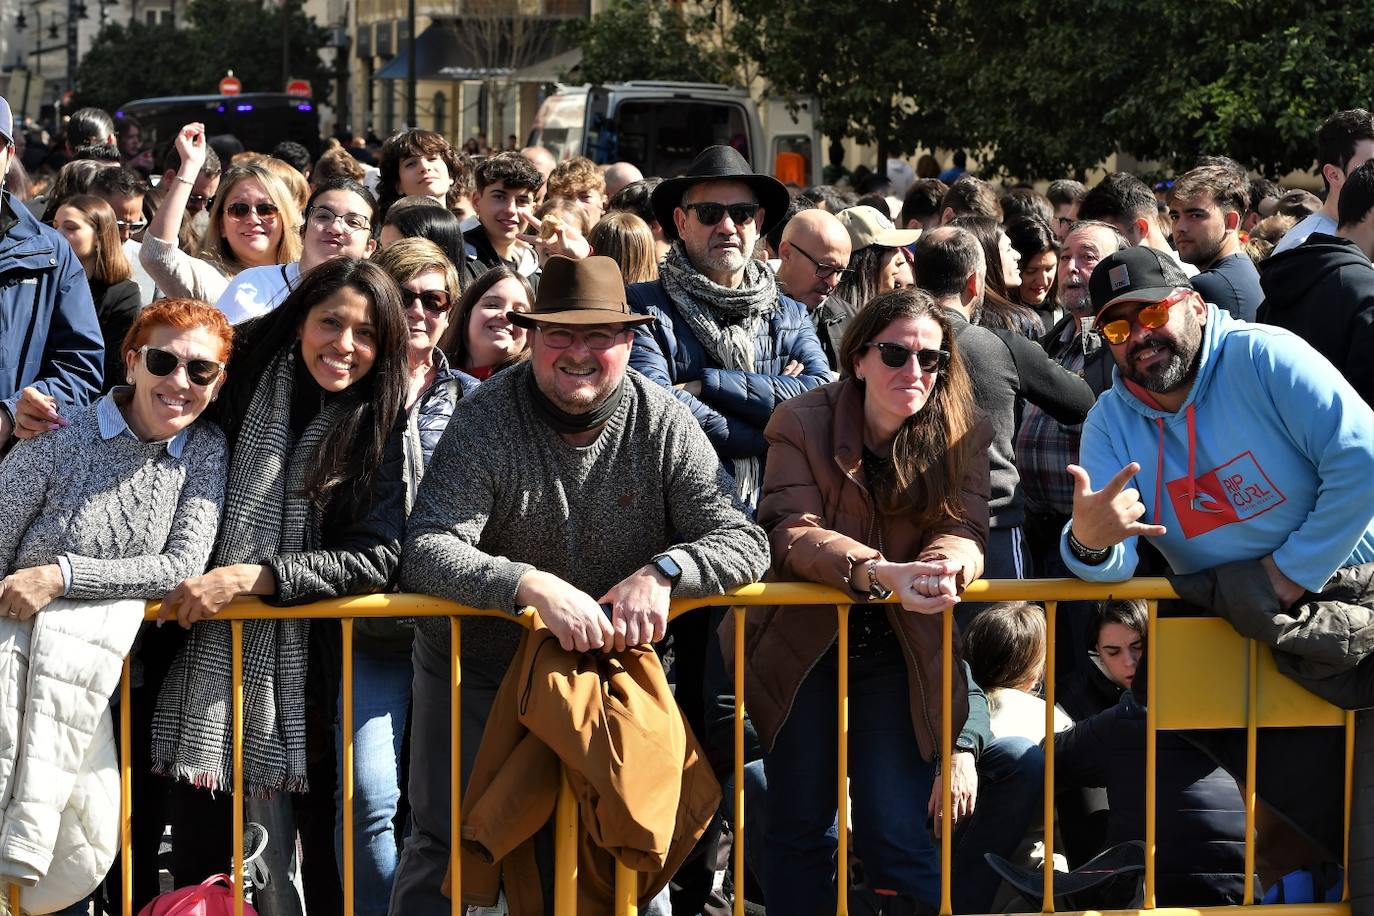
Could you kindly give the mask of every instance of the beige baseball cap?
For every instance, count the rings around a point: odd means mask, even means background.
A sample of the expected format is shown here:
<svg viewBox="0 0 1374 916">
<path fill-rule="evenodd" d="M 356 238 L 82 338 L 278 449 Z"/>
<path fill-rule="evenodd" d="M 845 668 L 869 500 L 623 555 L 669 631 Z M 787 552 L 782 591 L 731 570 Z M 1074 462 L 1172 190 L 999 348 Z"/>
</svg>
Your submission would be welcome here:
<svg viewBox="0 0 1374 916">
<path fill-rule="evenodd" d="M 838 213 L 838 218 L 848 231 L 851 239 L 852 250 L 856 252 L 862 248 L 874 245 L 892 248 L 904 247 L 915 243 L 922 234 L 920 229 L 900 230 L 895 228 L 890 218 L 873 207 L 867 206 L 855 206 Z"/>
</svg>

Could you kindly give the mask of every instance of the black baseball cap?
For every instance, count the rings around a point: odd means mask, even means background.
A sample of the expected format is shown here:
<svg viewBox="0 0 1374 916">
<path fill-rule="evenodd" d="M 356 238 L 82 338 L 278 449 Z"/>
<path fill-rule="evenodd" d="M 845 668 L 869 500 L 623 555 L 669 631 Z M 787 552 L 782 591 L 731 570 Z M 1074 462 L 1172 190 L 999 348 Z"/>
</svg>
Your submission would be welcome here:
<svg viewBox="0 0 1374 916">
<path fill-rule="evenodd" d="M 1099 262 L 1094 269 L 1088 285 L 1094 313 L 1099 320 L 1104 311 L 1121 302 L 1158 302 L 1166 298 L 1177 288 L 1192 288 L 1187 276 L 1172 258 L 1150 247 L 1138 246 L 1117 251 Z"/>
</svg>

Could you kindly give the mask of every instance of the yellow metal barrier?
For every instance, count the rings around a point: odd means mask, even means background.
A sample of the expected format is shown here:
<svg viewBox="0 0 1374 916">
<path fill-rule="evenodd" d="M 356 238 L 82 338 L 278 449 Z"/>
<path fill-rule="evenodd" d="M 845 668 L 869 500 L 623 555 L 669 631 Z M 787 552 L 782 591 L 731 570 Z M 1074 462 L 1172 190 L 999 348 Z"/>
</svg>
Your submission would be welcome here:
<svg viewBox="0 0 1374 916">
<path fill-rule="evenodd" d="M 1027 600 L 1044 602 L 1049 634 L 1054 634 L 1059 601 L 1145 598 L 1148 608 L 1146 775 L 1146 853 L 1144 908 L 1156 916 L 1195 916 L 1199 913 L 1274 916 L 1349 916 L 1348 881 L 1345 900 L 1340 904 L 1256 905 L 1247 885 L 1244 907 L 1155 908 L 1157 730 L 1243 728 L 1247 731 L 1246 776 L 1243 788 L 1246 817 L 1245 867 L 1252 875 L 1255 858 L 1256 750 L 1258 728 L 1317 725 L 1345 727 L 1345 834 L 1349 835 L 1353 777 L 1354 716 L 1323 702 L 1278 672 L 1270 654 L 1217 618 L 1158 619 L 1158 600 L 1176 597 L 1165 579 L 1138 579 L 1107 586 L 1071 580 L 978 581 L 968 587 L 963 599 L 981 601 Z M 744 913 L 744 621 L 748 606 L 835 604 L 838 621 L 837 787 L 839 884 L 837 916 L 847 916 L 846 888 L 848 777 L 848 617 L 852 597 L 836 589 L 801 582 L 746 585 L 725 595 L 674 601 L 672 617 L 703 607 L 730 605 L 734 616 L 735 710 L 733 779 L 735 915 Z M 451 677 L 451 838 L 452 914 L 462 915 L 460 862 L 461 616 L 510 617 L 500 612 L 471 610 L 438 598 L 416 595 L 367 595 L 292 608 L 291 615 L 303 619 L 340 619 L 343 633 L 343 815 L 345 912 L 351 916 L 354 900 L 352 646 L 352 620 L 361 617 L 449 617 L 452 642 Z M 556 916 L 577 916 L 577 804 L 565 778 L 559 792 L 555 818 L 556 859 L 555 906 Z M 233 792 L 242 800 L 243 702 L 241 651 L 243 620 L 265 617 L 281 618 L 283 611 L 254 600 L 236 600 L 219 617 L 232 622 Z M 132 883 L 129 665 L 126 661 L 120 689 L 121 781 L 120 831 L 123 916 L 133 916 Z M 942 760 L 948 760 L 952 750 L 952 615 L 945 614 L 942 633 L 944 658 Z M 1046 741 L 1044 775 L 1045 861 L 1053 861 L 1054 741 Z M 235 804 L 233 822 L 235 915 L 243 916 L 243 806 Z M 637 911 L 635 873 L 618 866 L 615 916 L 633 916 Z M 941 914 L 951 914 L 951 829 L 941 829 Z M 1046 658 L 1046 735 L 1054 734 L 1056 648 L 1051 637 Z M 1042 905 L 1044 913 L 1054 912 L 1053 871 L 1045 870 Z M 949 811 L 952 788 L 950 767 L 941 767 L 941 806 Z M 20 914 L 20 888 L 10 885 L 11 912 Z M 534 618 L 527 613 L 517 619 L 528 627 Z M 159 606 L 151 604 L 147 616 L 154 620 Z M 1160 665 L 1169 673 L 1161 682 Z"/>
</svg>

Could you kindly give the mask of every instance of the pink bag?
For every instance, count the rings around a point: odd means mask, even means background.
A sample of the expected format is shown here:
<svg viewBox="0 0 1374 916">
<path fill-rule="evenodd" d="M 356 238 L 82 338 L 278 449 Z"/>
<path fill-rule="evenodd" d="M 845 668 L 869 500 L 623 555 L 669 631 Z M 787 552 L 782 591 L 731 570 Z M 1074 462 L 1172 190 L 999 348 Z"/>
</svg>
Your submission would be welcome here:
<svg viewBox="0 0 1374 916">
<path fill-rule="evenodd" d="M 233 916 L 234 911 L 232 879 L 226 874 L 213 875 L 197 886 L 181 888 L 159 895 L 141 910 L 137 916 Z M 245 916 L 257 916 L 256 910 L 245 902 L 243 911 Z"/>
</svg>

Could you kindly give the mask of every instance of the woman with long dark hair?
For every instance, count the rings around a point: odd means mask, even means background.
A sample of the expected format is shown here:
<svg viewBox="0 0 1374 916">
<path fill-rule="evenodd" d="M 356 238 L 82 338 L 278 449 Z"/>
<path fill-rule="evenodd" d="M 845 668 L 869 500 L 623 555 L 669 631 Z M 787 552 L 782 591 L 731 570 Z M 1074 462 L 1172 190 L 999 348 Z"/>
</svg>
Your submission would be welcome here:
<svg viewBox="0 0 1374 916">
<path fill-rule="evenodd" d="M 949 225 L 967 229 L 977 238 L 984 251 L 987 266 L 984 298 L 980 315 L 975 316 L 975 323 L 988 327 L 1010 330 L 1037 341 L 1045 332 L 1038 315 L 1031 309 L 1013 300 L 1009 292 L 1020 285 L 1019 255 L 1013 247 L 998 221 L 990 217 L 960 216 L 951 220 Z"/>
<path fill-rule="evenodd" d="M 981 574 L 988 524 L 990 426 L 975 409 L 972 390 L 947 317 L 927 292 L 897 290 L 873 299 L 856 315 L 841 345 L 842 380 L 792 399 L 777 408 L 765 432 L 770 448 L 758 518 L 770 535 L 776 578 L 823 583 L 862 600 L 895 595 L 900 604 L 854 606 L 849 619 L 850 772 L 855 851 L 863 863 L 869 889 L 904 896 L 909 904 L 931 905 L 939 899 L 939 857 L 922 814 L 931 802 L 941 737 L 942 615 L 951 613 L 962 589 Z M 764 609 L 748 617 L 745 652 L 750 715 L 763 746 L 768 785 L 765 890 L 769 908 L 797 916 L 835 911 L 835 695 L 837 622 L 834 607 Z M 955 669 L 952 733 L 959 736 L 970 707 L 964 665 Z"/>
<path fill-rule="evenodd" d="M 1056 281 L 1060 244 L 1047 222 L 1035 216 L 1023 216 L 1011 220 L 1005 227 L 1006 236 L 1020 257 L 1019 268 L 1022 282 L 1012 293 L 1013 300 L 1036 312 L 1044 328 L 1049 329 L 1057 322 L 1060 311 L 1056 302 Z"/>
<path fill-rule="evenodd" d="M 920 238 L 920 230 L 901 230 L 894 228 L 889 218 L 873 207 L 855 206 L 842 211 L 838 216 L 849 232 L 851 240 L 851 255 L 848 263 L 849 275 L 836 287 L 834 295 L 859 310 L 874 297 L 883 293 L 915 285 L 910 256 L 906 246 L 913 245 Z"/>
<path fill-rule="evenodd" d="M 163 602 L 161 620 L 174 619 L 189 631 L 159 694 L 152 736 L 154 767 L 177 780 L 173 872 L 183 885 L 224 870 L 229 863 L 230 781 L 230 627 L 214 618 L 234 597 L 254 595 L 281 607 L 388 588 L 397 569 L 405 503 L 398 419 L 405 399 L 407 323 L 397 286 L 383 270 L 365 261 L 337 257 L 308 272 L 277 310 L 240 328 L 216 415 L 231 447 L 224 511 L 208 573 L 183 581 Z M 272 879 L 257 901 L 260 914 L 300 914 L 302 910 L 288 873 L 295 846 L 293 805 L 312 782 L 324 789 L 327 808 L 334 759 L 314 749 L 307 769 L 307 704 L 319 703 L 327 735 L 337 687 L 337 629 L 283 616 L 246 622 L 243 633 L 244 777 L 249 819 L 265 825 L 270 839 L 263 857 Z"/>
</svg>

